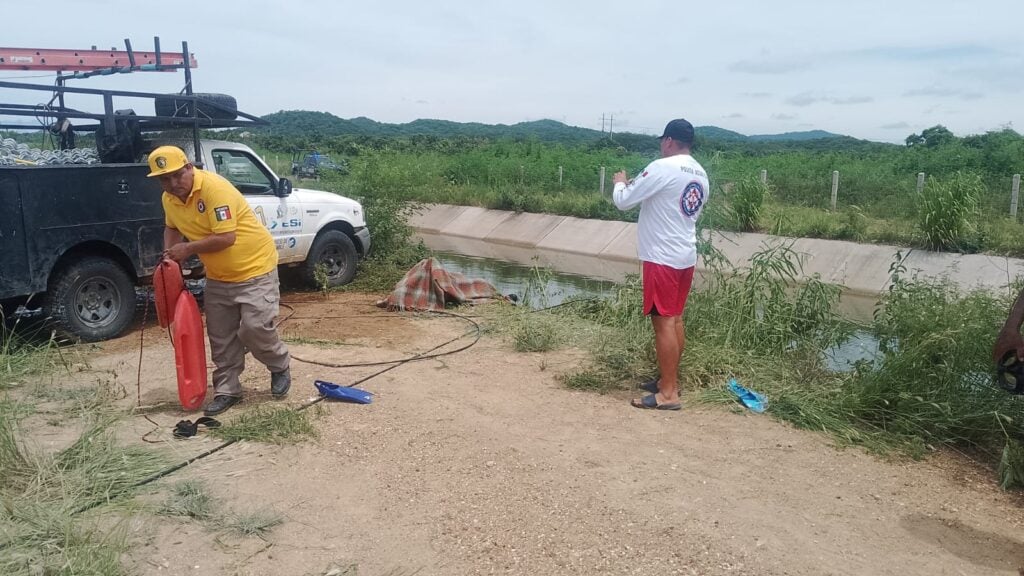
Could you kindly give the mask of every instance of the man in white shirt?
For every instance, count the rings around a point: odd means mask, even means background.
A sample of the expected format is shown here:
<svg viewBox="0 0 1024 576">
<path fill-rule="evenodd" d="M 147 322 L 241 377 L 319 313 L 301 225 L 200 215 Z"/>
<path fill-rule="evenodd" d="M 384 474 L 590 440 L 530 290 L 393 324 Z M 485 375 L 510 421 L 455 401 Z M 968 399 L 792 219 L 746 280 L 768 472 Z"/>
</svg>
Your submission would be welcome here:
<svg viewBox="0 0 1024 576">
<path fill-rule="evenodd" d="M 668 123 L 660 140 L 661 158 L 649 164 L 640 175 L 630 181 L 623 170 L 614 175 L 613 201 L 620 210 L 628 210 L 639 204 L 641 208 L 638 223 L 638 256 L 642 263 L 643 312 L 650 316 L 655 335 L 655 344 L 660 377 L 639 386 L 650 395 L 632 401 L 633 406 L 646 409 L 681 410 L 678 386 L 678 369 L 685 343 L 685 332 L 682 318 L 690 288 L 697 259 L 696 240 L 696 222 L 708 198 L 710 187 L 706 172 L 690 153 L 694 139 L 694 126 L 684 119 L 675 119 Z"/>
</svg>

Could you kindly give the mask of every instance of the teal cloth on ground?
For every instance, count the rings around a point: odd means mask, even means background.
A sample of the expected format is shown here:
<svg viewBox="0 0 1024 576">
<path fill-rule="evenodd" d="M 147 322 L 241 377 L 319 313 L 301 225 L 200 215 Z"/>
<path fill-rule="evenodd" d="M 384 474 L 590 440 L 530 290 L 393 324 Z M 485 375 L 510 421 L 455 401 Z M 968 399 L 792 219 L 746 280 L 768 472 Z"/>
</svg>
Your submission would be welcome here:
<svg viewBox="0 0 1024 576">
<path fill-rule="evenodd" d="M 737 382 L 735 378 L 730 378 L 728 385 L 729 390 L 734 394 L 745 407 L 757 413 L 762 413 L 766 410 L 768 402 L 764 395 L 750 390 L 744 387 Z"/>
</svg>

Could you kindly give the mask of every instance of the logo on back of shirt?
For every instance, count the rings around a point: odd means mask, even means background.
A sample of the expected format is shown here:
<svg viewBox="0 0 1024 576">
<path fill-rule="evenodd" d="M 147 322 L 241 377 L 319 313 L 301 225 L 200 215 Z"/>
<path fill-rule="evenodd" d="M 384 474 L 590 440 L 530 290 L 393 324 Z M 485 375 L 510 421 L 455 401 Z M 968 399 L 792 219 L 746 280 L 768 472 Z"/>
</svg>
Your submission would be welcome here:
<svg viewBox="0 0 1024 576">
<path fill-rule="evenodd" d="M 226 206 L 215 207 L 215 216 L 217 221 L 223 221 L 232 219 L 231 212 L 229 206 L 225 205 Z"/>
<path fill-rule="evenodd" d="M 705 193 L 703 188 L 699 181 L 693 181 L 688 184 L 684 190 L 680 200 L 680 206 L 683 213 L 690 217 L 695 216 L 701 208 L 704 201 L 704 197 Z"/>
</svg>

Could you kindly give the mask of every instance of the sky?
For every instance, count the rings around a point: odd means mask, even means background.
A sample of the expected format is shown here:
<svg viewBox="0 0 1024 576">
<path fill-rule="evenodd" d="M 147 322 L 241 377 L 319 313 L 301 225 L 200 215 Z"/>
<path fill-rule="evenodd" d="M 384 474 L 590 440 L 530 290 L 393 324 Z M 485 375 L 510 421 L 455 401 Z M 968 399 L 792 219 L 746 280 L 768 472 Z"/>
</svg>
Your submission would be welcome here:
<svg viewBox="0 0 1024 576">
<path fill-rule="evenodd" d="M 519 0 L 515 1 L 380 2 L 225 0 L 196 3 L 48 0 L 45 20 L 32 3 L 20 2 L 5 6 L 0 46 L 36 48 L 122 48 L 127 37 L 137 51 L 150 50 L 157 35 L 164 51 L 179 50 L 185 40 L 200 66 L 192 72 L 195 91 L 233 94 L 242 110 L 257 115 L 296 109 L 326 111 L 343 118 L 364 116 L 381 122 L 402 123 L 423 118 L 494 124 L 549 119 L 587 128 L 657 134 L 671 118 L 685 117 L 696 125 L 715 125 L 750 135 L 819 129 L 877 141 L 902 142 L 907 135 L 940 123 L 960 136 L 1005 128 L 1024 129 L 1024 109 L 1017 95 L 1024 91 L 1024 3 L 1020 0 L 900 0 L 847 2 L 836 0 L 723 0 L 708 2 Z M 180 91 L 184 77 L 179 73 L 140 73 L 79 81 L 76 86 L 162 92 Z M 0 71 L 0 79 L 49 83 L 53 73 Z"/>
</svg>

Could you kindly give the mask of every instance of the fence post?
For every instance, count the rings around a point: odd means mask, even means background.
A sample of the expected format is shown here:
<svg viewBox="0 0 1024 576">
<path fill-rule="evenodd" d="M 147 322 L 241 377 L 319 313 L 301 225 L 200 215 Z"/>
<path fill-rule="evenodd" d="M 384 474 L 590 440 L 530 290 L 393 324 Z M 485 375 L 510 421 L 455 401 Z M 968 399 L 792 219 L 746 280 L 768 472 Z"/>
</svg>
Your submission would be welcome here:
<svg viewBox="0 0 1024 576">
<path fill-rule="evenodd" d="M 605 191 L 605 167 L 601 165 L 600 170 L 600 193 L 603 195 Z"/>
<path fill-rule="evenodd" d="M 917 175 L 917 183 L 916 190 L 918 194 L 922 194 L 925 182 L 925 173 L 920 171 Z"/>
<path fill-rule="evenodd" d="M 1018 204 L 1020 181 L 1020 174 L 1015 174 L 1012 179 L 1011 203 L 1010 208 L 1010 216 L 1016 219 Z"/>
<path fill-rule="evenodd" d="M 563 180 L 563 167 L 559 165 L 558 170 L 558 180 L 559 186 L 562 186 Z"/>
<path fill-rule="evenodd" d="M 767 170 L 763 168 L 760 172 L 760 179 L 762 184 L 765 184 L 767 181 Z"/>
<path fill-rule="evenodd" d="M 832 211 L 836 211 L 837 201 L 837 197 L 839 181 L 839 171 L 833 171 L 832 174 L 831 202 L 831 207 Z"/>
</svg>

